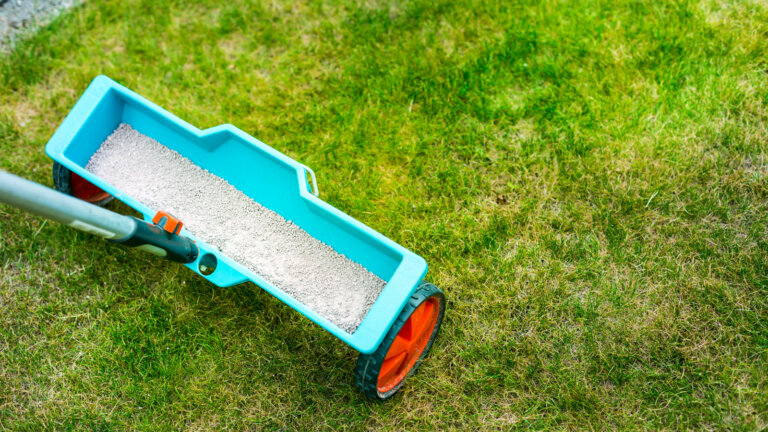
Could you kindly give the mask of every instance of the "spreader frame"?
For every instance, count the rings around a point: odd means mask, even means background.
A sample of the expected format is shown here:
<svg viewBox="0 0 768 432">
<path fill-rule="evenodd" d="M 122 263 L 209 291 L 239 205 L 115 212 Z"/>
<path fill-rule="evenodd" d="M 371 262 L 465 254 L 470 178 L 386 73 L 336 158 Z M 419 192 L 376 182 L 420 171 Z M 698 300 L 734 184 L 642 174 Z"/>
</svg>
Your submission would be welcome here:
<svg viewBox="0 0 768 432">
<path fill-rule="evenodd" d="M 229 124 L 201 130 L 107 77 L 99 75 L 89 86 L 47 144 L 46 153 L 54 160 L 136 210 L 148 221 L 161 209 L 151 209 L 84 168 L 103 140 L 121 123 L 125 123 L 190 159 L 199 166 L 225 179 L 256 201 L 296 224 L 350 259 L 364 266 L 387 282 L 384 289 L 356 331 L 350 334 L 259 276 L 242 266 L 182 228 L 181 234 L 196 240 L 201 256 L 212 253 L 220 262 L 214 273 L 205 275 L 199 272 L 199 260 L 185 265 L 221 288 L 251 280 L 361 353 L 368 354 L 376 350 L 410 297 L 426 274 L 428 265 L 424 259 L 315 196 L 318 192 L 314 171 Z"/>
</svg>

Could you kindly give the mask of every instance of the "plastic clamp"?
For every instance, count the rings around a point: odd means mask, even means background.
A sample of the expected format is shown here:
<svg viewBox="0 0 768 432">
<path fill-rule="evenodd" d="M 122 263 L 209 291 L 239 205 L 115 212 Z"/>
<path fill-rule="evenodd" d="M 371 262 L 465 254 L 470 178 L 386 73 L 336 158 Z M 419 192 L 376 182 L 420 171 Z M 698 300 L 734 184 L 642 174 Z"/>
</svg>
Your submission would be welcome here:
<svg viewBox="0 0 768 432">
<path fill-rule="evenodd" d="M 165 231 L 169 233 L 178 235 L 183 225 L 183 224 L 180 220 L 169 213 L 162 211 L 158 211 L 151 221 L 160 227 Z"/>
</svg>

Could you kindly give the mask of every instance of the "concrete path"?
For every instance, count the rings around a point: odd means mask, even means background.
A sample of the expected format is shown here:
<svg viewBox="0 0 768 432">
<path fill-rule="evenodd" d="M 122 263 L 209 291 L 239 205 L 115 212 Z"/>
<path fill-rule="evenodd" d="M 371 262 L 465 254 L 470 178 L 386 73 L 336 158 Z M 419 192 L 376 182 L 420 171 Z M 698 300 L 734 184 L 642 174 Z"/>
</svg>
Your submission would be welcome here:
<svg viewBox="0 0 768 432">
<path fill-rule="evenodd" d="M 4 51 L 9 49 L 17 38 L 24 33 L 32 31 L 36 28 L 49 22 L 62 11 L 75 5 L 81 2 L 81 0 L 0 0 L 0 50 Z"/>
</svg>

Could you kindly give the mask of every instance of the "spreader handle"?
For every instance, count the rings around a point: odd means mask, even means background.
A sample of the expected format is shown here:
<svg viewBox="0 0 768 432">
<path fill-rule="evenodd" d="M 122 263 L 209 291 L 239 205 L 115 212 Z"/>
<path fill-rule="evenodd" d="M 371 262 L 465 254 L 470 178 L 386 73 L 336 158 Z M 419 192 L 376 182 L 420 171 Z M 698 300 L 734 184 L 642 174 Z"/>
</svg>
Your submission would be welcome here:
<svg viewBox="0 0 768 432">
<path fill-rule="evenodd" d="M 5 203 L 31 213 L 116 242 L 144 250 L 169 260 L 188 264 L 196 260 L 199 252 L 197 245 L 189 238 L 166 231 L 161 227 L 130 216 L 121 215 L 54 190 L 39 184 L 0 170 L 0 203 Z"/>
<path fill-rule="evenodd" d="M 134 229 L 135 222 L 130 218 L 91 204 L 36 183 L 0 170 L 0 201 L 28 212 L 104 238 L 118 240 L 128 237 Z"/>
</svg>

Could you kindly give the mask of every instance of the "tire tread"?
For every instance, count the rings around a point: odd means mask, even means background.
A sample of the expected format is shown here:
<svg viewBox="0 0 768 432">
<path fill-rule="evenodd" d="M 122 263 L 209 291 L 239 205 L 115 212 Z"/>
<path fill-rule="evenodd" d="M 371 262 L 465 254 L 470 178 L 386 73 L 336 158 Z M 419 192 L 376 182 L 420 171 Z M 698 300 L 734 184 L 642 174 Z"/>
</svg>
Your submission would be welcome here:
<svg viewBox="0 0 768 432">
<path fill-rule="evenodd" d="M 373 399 L 381 401 L 388 399 L 400 390 L 407 378 L 417 370 L 421 362 L 428 354 L 432 344 L 438 333 L 445 311 L 446 301 L 443 292 L 433 284 L 423 281 L 413 293 L 377 350 L 370 354 L 359 354 L 354 374 L 356 386 L 367 396 Z M 394 388 L 385 394 L 381 394 L 377 389 L 378 374 L 388 350 L 398 333 L 415 309 L 431 296 L 437 296 L 440 304 L 438 319 L 433 332 L 427 344 L 423 353 L 403 380 Z"/>
</svg>

